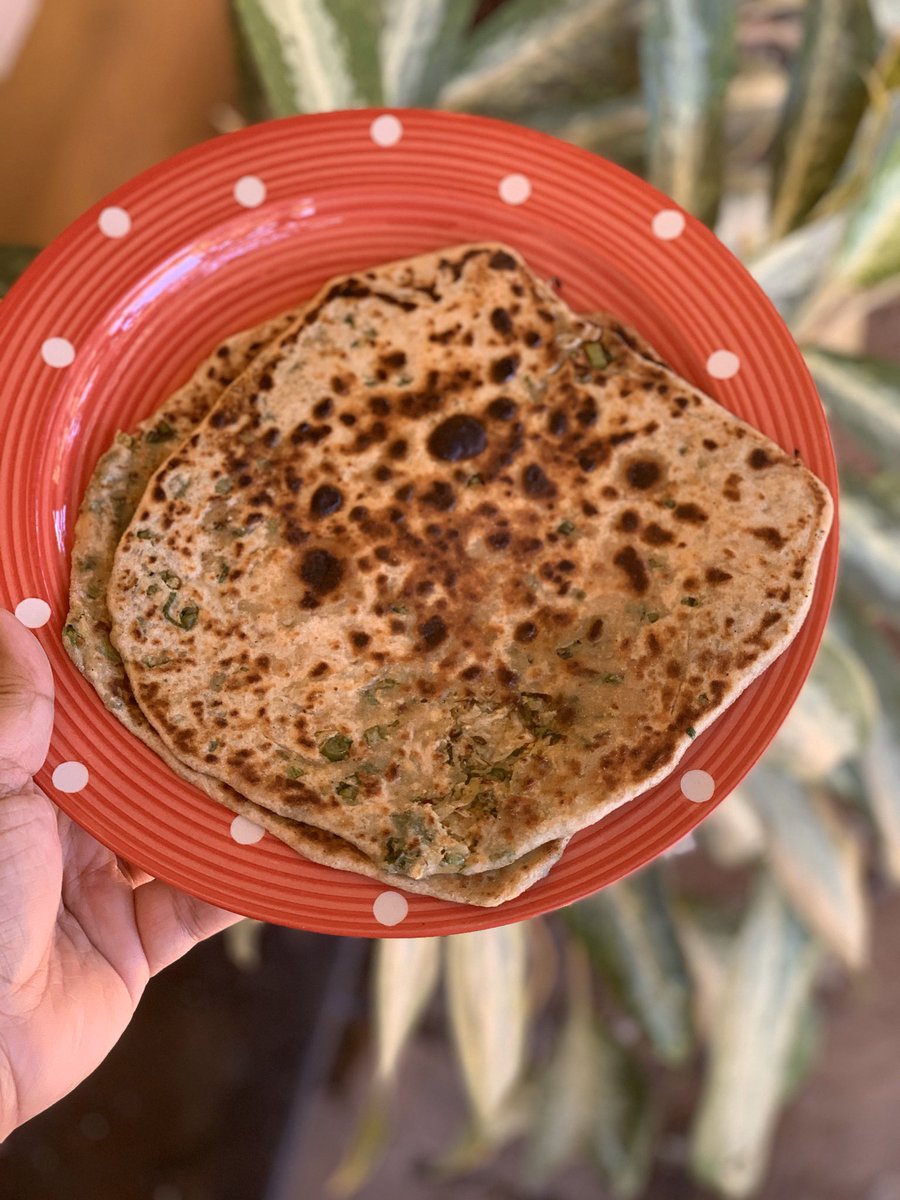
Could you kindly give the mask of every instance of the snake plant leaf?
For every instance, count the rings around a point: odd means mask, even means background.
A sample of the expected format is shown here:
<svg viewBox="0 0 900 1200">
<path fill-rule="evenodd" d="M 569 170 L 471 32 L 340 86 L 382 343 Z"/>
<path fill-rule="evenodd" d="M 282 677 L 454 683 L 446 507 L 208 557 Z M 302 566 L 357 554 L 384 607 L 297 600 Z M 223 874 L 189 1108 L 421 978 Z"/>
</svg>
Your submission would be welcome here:
<svg viewBox="0 0 900 1200">
<path fill-rule="evenodd" d="M 520 1077 L 524 1061 L 528 1023 L 526 976 L 526 936 L 522 924 L 512 924 L 493 929 L 451 936 L 446 941 L 446 987 L 449 1018 L 457 1057 L 477 1128 L 489 1136 L 500 1127 L 513 1090 Z"/>
<path fill-rule="evenodd" d="M 649 112 L 649 180 L 706 223 L 713 224 L 719 207 L 723 173 L 723 122 L 725 95 L 735 64 L 735 28 L 736 0 L 651 0 L 643 28 L 641 47 L 642 78 Z"/>
<path fill-rule="evenodd" d="M 863 965 L 868 949 L 868 913 L 865 894 L 864 865 L 859 844 L 842 823 L 822 794 L 807 788 L 790 775 L 761 766 L 743 783 L 764 824 L 770 866 L 776 880 L 804 921 L 846 964 L 854 968 Z"/>
<path fill-rule="evenodd" d="M 598 1027 L 592 1059 L 597 1097 L 593 1118 L 588 1130 L 589 1148 L 611 1196 L 616 1200 L 636 1200 L 644 1194 L 650 1171 L 659 1119 L 647 1079 L 635 1058 Z"/>
<path fill-rule="evenodd" d="M 845 214 L 837 213 L 807 223 L 749 259 L 746 265 L 753 276 L 786 321 L 790 321 L 803 303 L 820 283 L 843 236 L 847 221 Z"/>
<path fill-rule="evenodd" d="M 900 661 L 896 652 L 878 627 L 873 614 L 841 594 L 835 620 L 842 633 L 866 663 L 878 692 L 881 711 L 860 764 L 868 807 L 879 835 L 883 861 L 890 878 L 900 884 L 900 749 Z"/>
<path fill-rule="evenodd" d="M 848 479 L 841 501 L 841 552 L 842 566 L 849 584 L 856 592 L 881 605 L 889 612 L 896 612 L 900 607 L 900 533 L 895 524 L 889 523 L 862 492 L 850 492 Z"/>
<path fill-rule="evenodd" d="M 891 110 L 866 188 L 853 208 L 844 239 L 833 265 L 835 283 L 850 283 L 863 287 L 871 286 L 900 273 L 900 96 L 894 94 Z"/>
<path fill-rule="evenodd" d="M 368 1097 L 356 1125 L 352 1139 L 340 1162 L 328 1180 L 326 1190 L 328 1196 L 341 1200 L 354 1196 L 371 1175 L 383 1156 L 390 1134 L 387 1098 L 380 1087 L 376 1086 Z"/>
<path fill-rule="evenodd" d="M 733 935 L 723 924 L 719 913 L 705 913 L 698 905 L 681 903 L 675 910 L 675 919 L 679 942 L 684 953 L 691 982 L 692 1007 L 694 1026 L 704 1041 L 710 1038 L 717 1022 L 722 1002 Z"/>
<path fill-rule="evenodd" d="M 541 1074 L 535 1091 L 531 1133 L 525 1156 L 525 1186 L 532 1190 L 540 1190 L 553 1172 L 570 1160 L 582 1146 L 598 1104 L 602 1102 L 597 1094 L 597 1073 L 595 1069 L 595 1017 L 593 1011 L 589 965 L 584 951 L 579 942 L 570 937 L 565 944 L 567 960 L 566 1016 L 549 1064 Z"/>
<path fill-rule="evenodd" d="M 572 929 L 582 938 L 594 962 L 608 978 L 644 1030 L 663 1061 L 674 1066 L 686 1061 L 692 1048 L 688 973 L 674 928 L 669 895 L 661 867 L 652 866 L 589 897 L 565 910 Z"/>
<path fill-rule="evenodd" d="M 635 90 L 638 85 L 637 46 L 637 12 L 629 0 L 508 0 L 478 25 L 464 48 L 465 68 L 440 92 L 440 106 L 515 119 L 523 112 L 567 105 L 585 105 Z"/>
<path fill-rule="evenodd" d="M 722 1003 L 710 1043 L 708 1069 L 691 1137 L 691 1166 L 698 1177 L 724 1196 L 738 1200 L 751 1195 L 762 1178 L 775 1119 L 793 1066 L 799 1028 L 805 1014 L 814 979 L 818 955 L 814 939 L 768 877 L 762 877 L 735 943 L 726 979 Z"/>
<path fill-rule="evenodd" d="M 764 837 L 761 822 L 755 810 L 739 787 L 709 814 L 695 832 L 700 845 L 716 864 L 726 869 L 743 866 L 758 859 L 764 848 Z"/>
<path fill-rule="evenodd" d="M 433 104 L 442 83 L 448 76 L 460 54 L 463 36 L 475 12 L 475 0 L 382 0 L 384 17 L 380 40 L 380 58 L 384 103 L 396 106 L 427 106 Z"/>
<path fill-rule="evenodd" d="M 804 357 L 829 414 L 837 417 L 840 421 L 876 459 L 886 466 L 900 462 L 900 363 L 837 353 L 811 346 L 804 349 Z"/>
<path fill-rule="evenodd" d="M 29 246 L 13 245 L 0 245 L 0 298 L 5 294 L 39 252 L 37 248 Z"/>
<path fill-rule="evenodd" d="M 442 942 L 440 938 L 397 938 L 381 939 L 376 943 L 373 968 L 374 1024 L 376 1047 L 376 1076 L 383 1084 L 394 1081 L 401 1054 L 434 992 L 438 978 Z"/>
<path fill-rule="evenodd" d="M 766 757 L 767 766 L 786 771 L 807 782 L 821 781 L 842 762 L 859 754 L 870 738 L 879 709 L 877 693 L 864 663 L 833 631 L 828 631 L 822 642 L 811 672 L 795 704 L 778 733 Z"/>
<path fill-rule="evenodd" d="M 262 960 L 262 937 L 266 927 L 264 922 L 246 918 L 223 930 L 223 944 L 226 955 L 231 963 L 242 971 L 251 972 L 259 968 Z"/>
<path fill-rule="evenodd" d="M 779 238 L 802 222 L 831 184 L 845 158 L 869 101 L 865 75 L 875 62 L 878 40 L 867 0 L 811 0 L 806 8 L 803 42 L 793 66 L 791 84 L 776 137 L 773 156 L 771 235 Z"/>
<path fill-rule="evenodd" d="M 382 20 L 380 6 L 363 0 L 232 0 L 237 21 L 274 116 L 377 105 L 383 102 L 378 52 L 378 42 Z"/>
</svg>

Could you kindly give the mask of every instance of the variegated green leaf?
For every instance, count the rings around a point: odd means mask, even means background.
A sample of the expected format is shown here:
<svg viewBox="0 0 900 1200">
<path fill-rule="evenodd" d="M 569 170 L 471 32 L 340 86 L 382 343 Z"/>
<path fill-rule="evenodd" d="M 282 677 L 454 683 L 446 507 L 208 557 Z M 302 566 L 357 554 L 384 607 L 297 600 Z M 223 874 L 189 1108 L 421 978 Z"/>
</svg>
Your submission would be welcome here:
<svg viewBox="0 0 900 1200">
<path fill-rule="evenodd" d="M 453 936 L 446 941 L 446 987 L 451 1030 L 466 1089 L 478 1128 L 490 1134 L 502 1120 L 503 1112 L 522 1070 L 528 1021 L 526 998 L 526 940 L 522 924 L 512 924 L 493 929 Z"/>
<path fill-rule="evenodd" d="M 689 908 L 682 904 L 675 911 L 676 929 L 689 971 L 694 1025 L 702 1039 L 709 1040 L 717 1022 L 725 988 L 727 969 L 733 938 L 720 921 L 716 922 L 707 918 L 695 907 Z"/>
<path fill-rule="evenodd" d="M 766 757 L 767 766 L 787 771 L 804 781 L 822 780 L 842 762 L 860 753 L 870 737 L 878 711 L 878 699 L 872 680 L 860 658 L 833 633 L 827 634 L 821 645 L 811 672 L 798 699 L 778 733 Z"/>
<path fill-rule="evenodd" d="M 516 119 L 524 112 L 576 104 L 581 106 L 635 90 L 638 84 L 637 52 L 637 12 L 630 0 L 508 0 L 477 26 L 465 49 L 465 68 L 440 92 L 440 105 L 454 109 L 474 111 Z"/>
<path fill-rule="evenodd" d="M 668 893 L 661 868 L 656 865 L 603 890 L 565 910 L 573 929 L 581 936 L 597 965 L 612 981 L 665 1062 L 676 1065 L 685 1061 L 692 1048 L 687 971 L 674 929 Z"/>
<path fill-rule="evenodd" d="M 566 944 L 567 964 L 566 1017 L 550 1062 L 539 1078 L 535 1092 L 531 1134 L 525 1156 L 525 1182 L 530 1187 L 540 1189 L 552 1173 L 572 1158 L 583 1142 L 599 1101 L 594 1056 L 596 1035 L 588 964 L 580 943 L 570 937 Z"/>
<path fill-rule="evenodd" d="M 772 236 L 777 239 L 798 225 L 827 190 L 843 162 L 869 100 L 864 73 L 874 65 L 878 43 L 867 0 L 810 0 L 806 10 L 803 44 L 793 66 L 791 86 L 775 142 L 772 187 Z"/>
<path fill-rule="evenodd" d="M 590 1150 L 614 1200 L 637 1200 L 644 1192 L 650 1171 L 658 1122 L 656 1107 L 646 1078 L 636 1060 L 599 1028 L 596 1032 L 593 1059 L 597 1099 L 593 1120 L 587 1129 Z"/>
<path fill-rule="evenodd" d="M 5 294 L 39 252 L 37 248 L 28 246 L 10 245 L 0 245 L 0 298 Z"/>
<path fill-rule="evenodd" d="M 274 116 L 358 107 L 382 102 L 378 46 L 381 18 L 380 5 L 363 0 L 231 0 L 241 29 Z"/>
<path fill-rule="evenodd" d="M 866 497 L 844 493 L 841 505 L 841 556 L 843 568 L 853 589 L 880 604 L 889 612 L 896 612 L 900 607 L 900 532 L 895 525 L 889 524 Z"/>
<path fill-rule="evenodd" d="M 756 860 L 760 855 L 764 847 L 763 831 L 758 815 L 739 787 L 734 791 L 706 817 L 696 831 L 696 836 L 701 846 L 718 865 L 728 869 L 745 865 Z"/>
<path fill-rule="evenodd" d="M 822 795 L 810 791 L 788 774 L 758 766 L 744 785 L 764 824 L 770 866 L 778 882 L 802 918 L 849 966 L 860 967 L 866 957 L 868 941 L 868 914 L 865 891 L 864 868 L 860 847 Z"/>
<path fill-rule="evenodd" d="M 384 10 L 384 21 L 380 41 L 380 55 L 384 103 L 397 106 L 425 106 L 433 103 L 441 86 L 459 56 L 463 37 L 474 13 L 475 0 L 381 0 Z"/>
<path fill-rule="evenodd" d="M 440 938 L 389 938 L 379 940 L 375 946 L 373 981 L 376 1052 L 376 1075 L 382 1083 L 394 1080 L 400 1055 L 432 995 L 437 983 L 442 942 Z"/>
<path fill-rule="evenodd" d="M 327 1181 L 327 1196 L 341 1200 L 354 1196 L 361 1187 L 369 1178 L 381 1159 L 387 1144 L 390 1132 L 386 1098 L 380 1088 L 375 1088 L 367 1100 L 357 1123 L 352 1140 L 341 1161 Z"/>
<path fill-rule="evenodd" d="M 749 260 L 747 266 L 756 281 L 763 289 L 785 320 L 790 321 L 804 301 L 819 284 L 842 238 L 846 224 L 846 217 L 842 214 L 834 214 L 806 224 Z"/>
<path fill-rule="evenodd" d="M 872 614 L 842 594 L 835 619 L 842 633 L 865 662 L 877 689 L 882 711 L 861 762 L 866 801 L 879 834 L 884 862 L 891 878 L 900 883 L 900 656 L 879 629 Z"/>
<path fill-rule="evenodd" d="M 233 964 L 243 971 L 255 971 L 261 963 L 261 942 L 265 927 L 265 923 L 255 920 L 245 919 L 225 929 L 222 936 L 226 955 Z"/>
<path fill-rule="evenodd" d="M 836 416 L 867 450 L 887 465 L 900 463 L 900 363 L 839 354 L 816 347 L 805 347 L 804 352 L 805 359 L 828 412 Z"/>
<path fill-rule="evenodd" d="M 765 1169 L 771 1135 L 790 1071 L 792 1054 L 814 980 L 817 955 L 814 940 L 769 879 L 763 879 L 747 914 L 733 950 L 720 1011 L 711 1041 L 708 1071 L 691 1138 L 691 1164 L 699 1178 L 727 1197 L 738 1199 L 752 1195 Z"/>
<path fill-rule="evenodd" d="M 649 111 L 649 180 L 709 225 L 715 221 L 722 187 L 723 142 L 722 134 L 725 93 L 735 65 L 735 24 L 736 0 L 650 0 L 641 43 L 642 78 Z"/>
<path fill-rule="evenodd" d="M 843 242 L 834 264 L 835 279 L 860 286 L 871 286 L 900 272 L 900 94 L 892 100 L 892 114 L 881 140 L 874 167 L 869 176 L 867 186 L 854 207 Z"/>
</svg>

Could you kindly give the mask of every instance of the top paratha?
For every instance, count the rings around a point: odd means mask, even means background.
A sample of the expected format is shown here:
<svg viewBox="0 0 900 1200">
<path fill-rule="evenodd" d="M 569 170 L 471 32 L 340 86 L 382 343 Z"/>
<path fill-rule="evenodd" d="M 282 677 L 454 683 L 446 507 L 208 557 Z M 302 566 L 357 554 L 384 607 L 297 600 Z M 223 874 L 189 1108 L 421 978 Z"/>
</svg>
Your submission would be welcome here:
<svg viewBox="0 0 900 1200">
<path fill-rule="evenodd" d="M 297 318 L 290 312 L 255 329 L 236 334 L 219 345 L 197 368 L 192 377 L 155 412 L 128 434 L 119 433 L 110 449 L 100 458 L 86 489 L 75 528 L 70 585 L 70 610 L 63 633 L 65 648 L 103 701 L 119 720 L 182 777 L 232 812 L 248 817 L 310 860 L 341 870 L 351 871 L 419 893 L 456 902 L 493 907 L 516 896 L 542 877 L 561 855 L 566 839 L 552 840 L 505 867 L 475 876 L 442 875 L 412 882 L 380 868 L 359 849 L 335 834 L 276 814 L 252 802 L 224 783 L 184 765 L 160 738 L 135 701 L 121 659 L 109 640 L 111 623 L 105 595 L 117 543 L 154 471 L 194 430 L 221 394 L 246 368 L 256 353 Z"/>
<path fill-rule="evenodd" d="M 351 276 L 327 287 L 302 321 L 261 355 L 188 441 L 154 476 L 119 547 L 109 589 L 113 636 L 142 709 L 178 757 L 271 809 L 342 835 L 383 866 L 412 875 L 497 868 L 550 838 L 569 835 L 666 775 L 698 732 L 785 648 L 805 616 L 832 508 L 827 491 L 799 462 L 638 350 L 627 330 L 577 317 L 508 250 L 494 245 L 455 249 Z"/>
</svg>

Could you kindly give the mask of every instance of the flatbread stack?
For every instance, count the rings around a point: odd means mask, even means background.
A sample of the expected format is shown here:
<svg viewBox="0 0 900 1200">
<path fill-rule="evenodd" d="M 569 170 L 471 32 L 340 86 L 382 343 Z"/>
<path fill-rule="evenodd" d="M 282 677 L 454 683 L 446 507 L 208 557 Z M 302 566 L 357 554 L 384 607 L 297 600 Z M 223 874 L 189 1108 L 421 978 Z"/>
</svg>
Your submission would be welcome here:
<svg viewBox="0 0 900 1200">
<path fill-rule="evenodd" d="M 97 465 L 76 526 L 67 648 L 109 708 L 179 774 L 232 811 L 248 816 L 311 860 L 448 900 L 492 906 L 518 895 L 549 870 L 573 834 L 668 775 L 693 739 L 791 642 L 807 611 L 833 507 L 826 488 L 798 461 L 674 374 L 638 336 L 607 315 L 575 315 L 507 246 L 461 246 L 333 280 L 303 308 L 223 344 L 155 415 L 117 441 Z"/>
</svg>

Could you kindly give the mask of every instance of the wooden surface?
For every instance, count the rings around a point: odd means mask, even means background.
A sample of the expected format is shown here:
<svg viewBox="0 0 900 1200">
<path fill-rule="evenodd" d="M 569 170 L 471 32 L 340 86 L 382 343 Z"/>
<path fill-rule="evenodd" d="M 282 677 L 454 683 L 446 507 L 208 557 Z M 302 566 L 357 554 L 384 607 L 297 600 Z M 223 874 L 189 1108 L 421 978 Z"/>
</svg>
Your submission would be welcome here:
<svg viewBox="0 0 900 1200">
<path fill-rule="evenodd" d="M 235 98 L 235 67 L 226 0 L 43 0 L 38 17 L 10 74 L 0 84 L 0 146 L 3 152 L 0 191 L 0 240 L 45 244 L 88 206 L 140 170 L 214 133 L 215 109 Z M 0 20 L 3 6 L 16 0 L 0 0 Z"/>
</svg>

